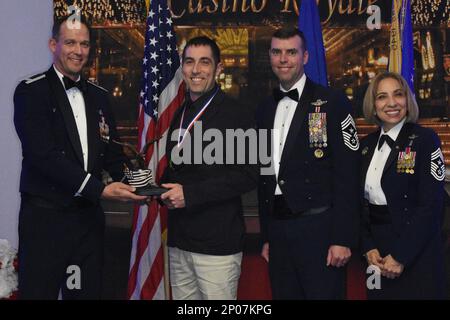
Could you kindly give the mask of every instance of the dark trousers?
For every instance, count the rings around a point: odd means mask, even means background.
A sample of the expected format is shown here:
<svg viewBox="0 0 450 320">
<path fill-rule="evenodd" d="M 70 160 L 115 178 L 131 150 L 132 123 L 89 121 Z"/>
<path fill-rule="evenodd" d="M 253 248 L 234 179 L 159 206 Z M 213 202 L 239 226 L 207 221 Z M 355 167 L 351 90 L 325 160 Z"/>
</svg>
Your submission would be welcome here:
<svg viewBox="0 0 450 320">
<path fill-rule="evenodd" d="M 99 299 L 101 292 L 101 274 L 103 251 L 104 217 L 100 206 L 64 209 L 38 206 L 22 199 L 19 220 L 19 298 L 29 300 L 40 300 L 57 299 L 61 289 L 63 299 Z M 78 283 L 76 277 L 79 273 L 81 288 L 68 288 L 66 283 L 73 285 Z"/>
<path fill-rule="evenodd" d="M 270 218 L 269 225 L 269 271 L 273 298 L 287 300 L 291 299 L 326 300 L 343 299 L 345 292 L 345 268 L 327 267 L 326 260 L 330 243 L 331 218 L 330 211 L 315 215 L 303 216 L 291 219 L 282 219 Z"/>
</svg>

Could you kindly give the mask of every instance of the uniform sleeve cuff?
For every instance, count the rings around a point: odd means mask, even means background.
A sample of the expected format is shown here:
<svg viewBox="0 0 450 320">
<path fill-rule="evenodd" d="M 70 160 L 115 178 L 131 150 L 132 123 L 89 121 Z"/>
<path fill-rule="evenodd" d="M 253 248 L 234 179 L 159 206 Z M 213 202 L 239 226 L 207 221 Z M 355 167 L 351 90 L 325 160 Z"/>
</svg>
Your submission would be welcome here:
<svg viewBox="0 0 450 320">
<path fill-rule="evenodd" d="M 81 185 L 79 189 L 76 193 L 75 196 L 82 196 L 82 192 L 85 187 L 91 176 L 91 175 L 89 172 Z"/>
</svg>

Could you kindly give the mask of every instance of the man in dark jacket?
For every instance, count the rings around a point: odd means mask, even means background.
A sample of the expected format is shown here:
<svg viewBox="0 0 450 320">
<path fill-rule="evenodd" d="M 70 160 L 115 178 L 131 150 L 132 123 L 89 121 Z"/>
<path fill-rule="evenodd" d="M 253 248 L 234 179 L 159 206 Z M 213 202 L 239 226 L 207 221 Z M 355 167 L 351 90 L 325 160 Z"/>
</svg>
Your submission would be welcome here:
<svg viewBox="0 0 450 320">
<path fill-rule="evenodd" d="M 243 247 L 244 223 L 242 212 L 241 195 L 256 187 L 257 165 L 250 166 L 246 160 L 240 165 L 235 160 L 244 155 L 235 153 L 234 159 L 228 157 L 230 150 L 222 143 L 210 156 L 215 159 L 208 159 L 208 153 L 207 132 L 216 133 L 222 138 L 226 137 L 226 131 L 253 128 L 253 116 L 237 102 L 226 96 L 215 81 L 215 77 L 221 73 L 220 51 L 216 43 L 207 37 L 198 37 L 189 40 L 183 52 L 182 73 L 188 89 L 185 102 L 175 115 L 169 132 L 166 155 L 169 155 L 169 165 L 163 177 L 163 187 L 171 189 L 161 196 L 169 208 L 168 227 L 168 239 L 172 293 L 174 299 L 236 299 Z M 183 161 L 177 161 L 176 154 L 182 154 Z M 226 144 L 233 143 L 227 139 Z"/>
<path fill-rule="evenodd" d="M 101 178 L 102 169 L 108 171 L 116 181 L 121 179 L 123 166 L 126 160 L 120 147 L 111 142 L 117 136 L 106 90 L 82 78 L 80 73 L 88 60 L 90 45 L 90 33 L 88 25 L 81 19 L 78 23 L 66 18 L 55 23 L 49 47 L 53 55 L 53 66 L 46 72 L 22 81 L 17 87 L 14 97 L 14 123 L 21 142 L 23 155 L 20 188 L 22 198 L 19 220 L 19 290 L 21 299 L 57 299 L 61 288 L 64 299 L 99 299 L 101 291 L 104 215 L 99 203 L 100 198 L 125 201 L 147 199 L 133 194 L 134 188 L 120 182 L 104 185 Z M 65 279 L 72 276 L 68 287 Z"/>
<path fill-rule="evenodd" d="M 351 247 L 356 245 L 358 237 L 358 206 L 359 202 L 358 179 L 358 139 L 349 101 L 344 95 L 314 83 L 304 75 L 304 65 L 309 60 L 304 35 L 296 29 L 282 29 L 273 34 L 269 53 L 272 69 L 280 81 L 280 87 L 259 106 L 257 113 L 257 125 L 260 130 L 272 130 L 273 145 L 269 145 L 267 150 L 272 150 L 272 168 L 262 167 L 258 189 L 260 222 L 263 241 L 262 256 L 268 261 L 273 297 L 277 299 L 338 299 L 343 297 L 345 266 L 351 255 Z"/>
</svg>

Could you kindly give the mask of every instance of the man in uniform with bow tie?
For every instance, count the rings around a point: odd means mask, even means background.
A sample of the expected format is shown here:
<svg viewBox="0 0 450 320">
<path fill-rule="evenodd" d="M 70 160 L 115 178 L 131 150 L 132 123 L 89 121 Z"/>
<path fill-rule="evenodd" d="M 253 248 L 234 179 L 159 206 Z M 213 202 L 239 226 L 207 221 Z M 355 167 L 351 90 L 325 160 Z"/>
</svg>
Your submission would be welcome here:
<svg viewBox="0 0 450 320">
<path fill-rule="evenodd" d="M 101 172 L 106 169 L 115 181 L 122 179 L 123 164 L 127 161 L 120 147 L 110 141 L 118 138 L 108 99 L 107 90 L 81 78 L 82 68 L 87 64 L 90 47 L 90 28 L 81 17 L 74 20 L 67 18 L 55 22 L 49 44 L 53 57 L 53 65 L 47 72 L 32 77 L 21 82 L 16 89 L 14 97 L 14 123 L 22 145 L 23 156 L 20 189 L 22 197 L 19 218 L 19 290 L 21 299 L 57 299 L 61 289 L 63 299 L 100 299 L 103 245 L 104 215 L 99 203 L 100 199 L 127 201 L 141 201 L 147 198 L 133 194 L 134 188 L 120 182 L 114 182 L 106 186 L 102 182 Z"/>
<path fill-rule="evenodd" d="M 261 255 L 268 262 L 273 299 L 340 299 L 344 297 L 345 288 L 345 266 L 351 255 L 351 248 L 355 246 L 358 238 L 358 207 L 359 203 L 358 178 L 358 153 L 359 143 L 354 122 L 350 114 L 351 108 L 349 101 L 344 95 L 314 83 L 304 75 L 304 66 L 308 61 L 308 53 L 304 36 L 297 28 L 277 30 L 273 35 L 269 53 L 272 70 L 280 81 L 280 87 L 260 105 L 257 111 L 257 124 L 259 129 L 272 130 L 272 142 L 269 141 L 268 150 L 272 151 L 272 162 L 270 167 L 262 166 L 258 190 L 260 219 L 263 244 Z"/>
</svg>

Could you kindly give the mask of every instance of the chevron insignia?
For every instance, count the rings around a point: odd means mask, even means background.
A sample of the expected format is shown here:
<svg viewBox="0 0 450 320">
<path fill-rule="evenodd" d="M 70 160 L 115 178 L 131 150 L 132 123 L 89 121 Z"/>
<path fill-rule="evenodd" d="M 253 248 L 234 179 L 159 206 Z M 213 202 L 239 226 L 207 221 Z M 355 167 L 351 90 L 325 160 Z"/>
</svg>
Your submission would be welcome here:
<svg viewBox="0 0 450 320">
<path fill-rule="evenodd" d="M 359 148 L 359 141 L 356 129 L 356 126 L 354 121 L 350 114 L 349 114 L 344 121 L 341 122 L 342 134 L 343 134 L 344 144 L 350 149 L 354 151 L 358 150 Z"/>
<path fill-rule="evenodd" d="M 443 181 L 445 177 L 445 165 L 444 158 L 442 152 L 440 148 L 437 148 L 431 155 L 431 174 L 435 179 L 439 181 Z"/>
<path fill-rule="evenodd" d="M 124 175 L 125 175 L 127 179 L 129 184 L 137 188 L 144 187 L 151 185 L 151 183 L 153 179 L 152 171 L 150 169 L 146 169 L 130 170 L 129 168 L 125 168 L 124 171 Z"/>
</svg>

